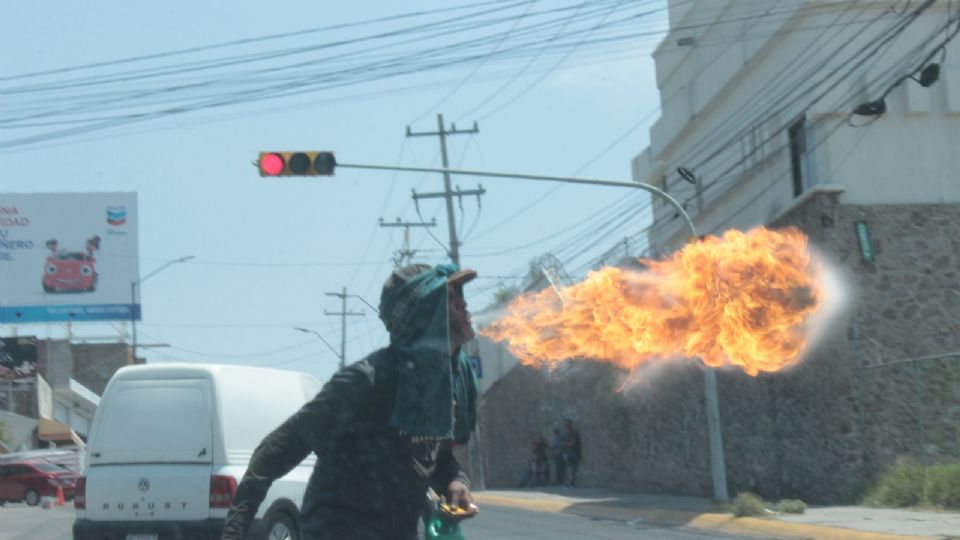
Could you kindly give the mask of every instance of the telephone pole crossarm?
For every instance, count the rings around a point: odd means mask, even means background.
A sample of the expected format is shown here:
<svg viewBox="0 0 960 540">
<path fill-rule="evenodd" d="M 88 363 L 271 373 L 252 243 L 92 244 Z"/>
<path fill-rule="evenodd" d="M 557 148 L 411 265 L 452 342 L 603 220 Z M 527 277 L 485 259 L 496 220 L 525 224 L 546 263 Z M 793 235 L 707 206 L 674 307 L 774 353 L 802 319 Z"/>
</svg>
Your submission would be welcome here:
<svg viewBox="0 0 960 540">
<path fill-rule="evenodd" d="M 450 195 L 459 197 L 473 195 L 482 195 L 486 193 L 486 190 L 482 186 L 477 189 L 467 190 L 462 190 L 459 188 L 450 192 Z M 444 192 L 438 192 L 418 193 L 414 192 L 412 196 L 415 199 L 442 198 L 446 197 L 448 194 Z"/>
<path fill-rule="evenodd" d="M 458 130 L 453 124 L 450 130 L 445 130 L 442 132 L 438 131 L 434 132 L 413 132 L 409 126 L 407 126 L 406 133 L 406 137 L 436 136 L 443 134 L 445 135 L 460 134 L 479 134 L 478 123 L 474 121 L 473 127 L 468 130 Z"/>
</svg>

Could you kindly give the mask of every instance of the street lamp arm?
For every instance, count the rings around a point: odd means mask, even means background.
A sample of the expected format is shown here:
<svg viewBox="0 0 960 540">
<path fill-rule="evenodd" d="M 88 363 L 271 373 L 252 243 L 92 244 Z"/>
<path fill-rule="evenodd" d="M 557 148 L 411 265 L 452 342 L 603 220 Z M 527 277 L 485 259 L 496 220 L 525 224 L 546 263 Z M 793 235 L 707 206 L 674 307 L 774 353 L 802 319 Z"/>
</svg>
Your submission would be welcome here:
<svg viewBox="0 0 960 540">
<path fill-rule="evenodd" d="M 142 282 L 170 266 L 174 264 L 181 263 L 194 258 L 193 254 L 173 260 L 167 262 L 145 276 L 137 280 L 130 282 L 130 293 L 131 297 L 130 308 L 130 318 L 132 335 L 131 348 L 131 361 L 135 364 L 137 357 L 137 343 L 136 320 L 136 313 L 135 309 L 136 303 L 136 289 Z"/>
<path fill-rule="evenodd" d="M 462 175 L 522 179 L 600 186 L 617 187 L 640 189 L 653 193 L 662 198 L 672 205 L 683 218 L 690 232 L 691 237 L 697 237 L 696 229 L 689 215 L 680 203 L 667 193 L 649 184 L 629 181 L 538 175 L 471 170 L 440 168 L 412 167 L 338 163 L 337 168 L 344 168 L 420 172 L 432 172 Z"/>
<path fill-rule="evenodd" d="M 174 264 L 185 262 L 191 259 L 195 258 L 195 256 L 191 255 L 189 256 L 185 256 L 175 260 L 169 261 L 140 279 L 132 283 L 139 284 L 151 277 L 155 275 L 161 271 Z"/>
<path fill-rule="evenodd" d="M 306 333 L 312 333 L 321 341 L 335 354 L 338 359 L 343 360 L 339 352 L 330 344 L 316 331 L 299 327 L 295 327 L 294 330 Z"/>
</svg>

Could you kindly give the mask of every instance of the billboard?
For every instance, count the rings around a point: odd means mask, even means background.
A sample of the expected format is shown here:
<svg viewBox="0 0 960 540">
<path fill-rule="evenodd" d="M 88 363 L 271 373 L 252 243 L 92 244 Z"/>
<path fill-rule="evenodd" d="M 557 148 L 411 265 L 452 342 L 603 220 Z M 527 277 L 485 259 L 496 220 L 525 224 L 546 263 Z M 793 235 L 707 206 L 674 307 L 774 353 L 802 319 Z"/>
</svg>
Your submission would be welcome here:
<svg viewBox="0 0 960 540">
<path fill-rule="evenodd" d="M 139 305 L 131 301 L 131 283 L 139 279 L 136 193 L 50 193 L 46 194 L 0 194 L 0 323 L 20 323 L 54 321 L 128 320 L 139 317 Z"/>
<path fill-rule="evenodd" d="M 9 337 L 0 339 L 0 381 L 26 378 L 35 376 L 37 372 L 37 341 L 35 337 Z"/>
</svg>

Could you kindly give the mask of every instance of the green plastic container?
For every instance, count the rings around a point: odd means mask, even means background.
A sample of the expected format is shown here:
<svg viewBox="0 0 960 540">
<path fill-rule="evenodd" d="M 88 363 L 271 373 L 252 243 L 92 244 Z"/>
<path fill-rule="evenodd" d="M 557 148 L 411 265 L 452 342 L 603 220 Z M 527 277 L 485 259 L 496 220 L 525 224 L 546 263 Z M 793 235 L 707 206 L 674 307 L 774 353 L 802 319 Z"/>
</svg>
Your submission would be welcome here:
<svg viewBox="0 0 960 540">
<path fill-rule="evenodd" d="M 439 512 L 434 512 L 431 516 L 426 527 L 425 535 L 428 540 L 465 540 L 461 530 L 457 523 L 449 523 L 442 520 Z"/>
</svg>

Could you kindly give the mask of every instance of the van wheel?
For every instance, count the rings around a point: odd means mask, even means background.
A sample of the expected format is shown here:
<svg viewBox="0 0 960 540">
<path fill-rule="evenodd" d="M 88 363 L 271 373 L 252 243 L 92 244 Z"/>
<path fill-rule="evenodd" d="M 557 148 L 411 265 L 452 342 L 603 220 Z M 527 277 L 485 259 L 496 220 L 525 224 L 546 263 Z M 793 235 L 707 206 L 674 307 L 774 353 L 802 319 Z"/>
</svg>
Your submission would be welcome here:
<svg viewBox="0 0 960 540">
<path fill-rule="evenodd" d="M 266 532 L 263 540 L 299 540 L 296 527 L 290 517 L 285 512 L 276 512 L 269 519 L 264 529 Z"/>
<path fill-rule="evenodd" d="M 26 491 L 24 497 L 24 501 L 27 505 L 31 506 L 35 506 L 39 504 L 40 500 L 39 494 L 34 490 L 30 489 Z"/>
</svg>

